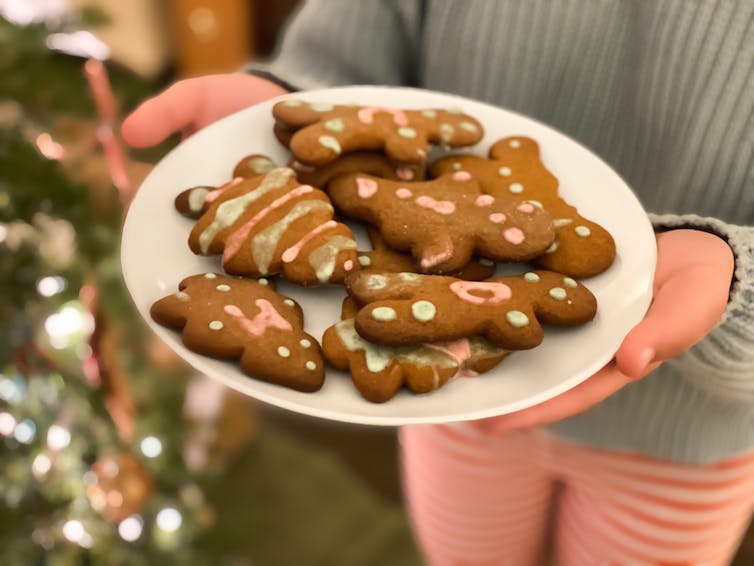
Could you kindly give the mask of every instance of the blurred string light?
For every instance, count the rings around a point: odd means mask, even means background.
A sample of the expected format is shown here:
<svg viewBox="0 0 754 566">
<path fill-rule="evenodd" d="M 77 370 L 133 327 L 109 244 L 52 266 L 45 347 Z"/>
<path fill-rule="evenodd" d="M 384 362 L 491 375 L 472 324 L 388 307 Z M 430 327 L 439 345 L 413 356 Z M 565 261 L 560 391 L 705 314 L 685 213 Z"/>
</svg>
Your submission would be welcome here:
<svg viewBox="0 0 754 566">
<path fill-rule="evenodd" d="M 39 294 L 45 297 L 51 297 L 65 290 L 67 283 L 63 277 L 59 276 L 48 276 L 39 280 L 37 284 L 37 290 Z"/>
<path fill-rule="evenodd" d="M 35 140 L 35 144 L 37 148 L 44 157 L 51 160 L 60 160 L 64 158 L 66 154 L 64 147 L 53 139 L 50 133 L 44 132 L 39 134 Z"/>
<path fill-rule="evenodd" d="M 38 454 L 32 463 L 32 471 L 35 477 L 39 479 L 43 478 L 49 471 L 52 467 L 52 463 L 49 457 L 45 454 Z"/>
<path fill-rule="evenodd" d="M 14 432 L 16 425 L 16 420 L 13 415 L 7 412 L 0 412 L 0 433 L 4 436 L 10 436 Z"/>
<path fill-rule="evenodd" d="M 169 507 L 164 508 L 157 514 L 156 519 L 157 526 L 164 531 L 171 533 L 176 531 L 181 527 L 182 521 L 182 515 L 177 509 Z"/>
<path fill-rule="evenodd" d="M 160 455 L 162 451 L 162 443 L 157 437 L 153 436 L 148 436 L 143 439 L 140 444 L 140 448 L 143 454 L 149 458 L 154 458 Z"/>
<path fill-rule="evenodd" d="M 50 449 L 55 450 L 60 450 L 66 447 L 70 444 L 71 436 L 70 432 L 66 427 L 55 424 L 48 429 L 47 438 L 47 444 Z"/>
<path fill-rule="evenodd" d="M 90 32 L 83 30 L 69 33 L 55 33 L 48 36 L 46 44 L 50 49 L 62 52 L 70 55 L 101 60 L 105 60 L 109 58 L 110 54 L 110 49 L 106 44 Z"/>
<path fill-rule="evenodd" d="M 8 378 L 2 374 L 0 374 L 0 398 L 10 404 L 14 405 L 19 403 L 23 400 L 24 394 L 24 390 L 15 380 Z"/>
<path fill-rule="evenodd" d="M 119 523 L 118 530 L 119 535 L 127 542 L 133 542 L 139 539 L 143 531 L 143 519 L 138 515 L 131 515 Z"/>
<path fill-rule="evenodd" d="M 51 346 L 57 349 L 63 349 L 70 346 L 72 338 L 82 335 L 89 336 L 94 330 L 94 319 L 91 313 L 85 311 L 77 300 L 64 304 L 59 311 L 47 317 L 44 324 Z"/>
<path fill-rule="evenodd" d="M 36 425 L 31 419 L 26 419 L 17 424 L 13 433 L 14 438 L 20 443 L 25 444 L 30 444 L 34 439 L 36 432 Z"/>
<path fill-rule="evenodd" d="M 90 534 L 86 531 L 82 522 L 74 519 L 65 522 L 62 529 L 63 536 L 69 541 L 80 545 L 85 548 L 89 548 L 93 545 L 93 540 Z"/>
<path fill-rule="evenodd" d="M 20 26 L 25 26 L 34 23 L 44 22 L 52 24 L 58 23 L 70 8 L 69 4 L 69 0 L 0 0 L 0 13 L 5 19 L 14 24 Z"/>
</svg>

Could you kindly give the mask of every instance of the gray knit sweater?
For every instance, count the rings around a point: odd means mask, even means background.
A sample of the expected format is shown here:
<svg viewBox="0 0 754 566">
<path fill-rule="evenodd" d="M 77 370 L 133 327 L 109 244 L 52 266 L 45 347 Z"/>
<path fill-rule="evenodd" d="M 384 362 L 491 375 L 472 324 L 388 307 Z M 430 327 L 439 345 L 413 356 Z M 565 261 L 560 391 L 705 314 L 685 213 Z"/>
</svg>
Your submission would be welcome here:
<svg viewBox="0 0 754 566">
<path fill-rule="evenodd" d="M 636 192 L 658 227 L 691 226 L 716 233 L 728 241 L 736 256 L 736 270 L 727 312 L 718 327 L 697 346 L 640 381 L 630 385 L 587 412 L 550 426 L 553 433 L 597 446 L 631 450 L 671 460 L 700 463 L 717 461 L 754 449 L 754 163 L 754 0 L 309 0 L 292 21 L 270 69 L 277 76 L 303 89 L 346 84 L 408 85 L 454 93 L 496 104 L 539 119 L 585 144 L 614 167 Z"/>
</svg>

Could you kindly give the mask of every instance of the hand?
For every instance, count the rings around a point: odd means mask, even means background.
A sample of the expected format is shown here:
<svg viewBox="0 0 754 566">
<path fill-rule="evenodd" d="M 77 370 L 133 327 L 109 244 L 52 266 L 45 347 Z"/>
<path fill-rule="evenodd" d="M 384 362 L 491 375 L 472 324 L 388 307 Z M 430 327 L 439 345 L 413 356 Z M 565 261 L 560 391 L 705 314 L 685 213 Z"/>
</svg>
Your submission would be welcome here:
<svg viewBox="0 0 754 566">
<path fill-rule="evenodd" d="M 146 147 L 157 144 L 172 134 L 180 131 L 186 136 L 225 116 L 252 105 L 286 93 L 286 90 L 271 82 L 251 75 L 241 74 L 224 74 L 199 77 L 179 81 L 161 93 L 145 101 L 124 120 L 122 127 L 122 133 L 126 142 L 135 147 Z"/>
<path fill-rule="evenodd" d="M 666 361 L 686 351 L 706 336 L 718 323 L 727 305 L 734 264 L 733 254 L 729 246 L 717 236 L 698 230 L 680 229 L 658 234 L 656 238 L 658 250 L 653 301 L 644 319 L 626 336 L 614 358 L 610 363 L 578 386 L 554 398 L 532 407 L 503 416 L 477 421 L 473 424 L 483 431 L 500 434 L 509 430 L 547 424 L 585 411 L 633 381 L 641 379 Z"/>
</svg>

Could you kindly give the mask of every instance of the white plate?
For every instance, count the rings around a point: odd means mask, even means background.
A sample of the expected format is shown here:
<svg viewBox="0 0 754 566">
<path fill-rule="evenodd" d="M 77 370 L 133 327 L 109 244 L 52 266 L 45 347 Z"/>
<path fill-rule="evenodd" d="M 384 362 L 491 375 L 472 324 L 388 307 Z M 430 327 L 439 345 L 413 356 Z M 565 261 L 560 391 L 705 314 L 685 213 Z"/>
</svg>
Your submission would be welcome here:
<svg viewBox="0 0 754 566">
<path fill-rule="evenodd" d="M 655 260 L 655 243 L 651 223 L 632 191 L 611 168 L 585 148 L 555 130 L 523 116 L 466 98 L 416 89 L 369 86 L 337 88 L 301 93 L 304 100 L 413 108 L 458 106 L 485 124 L 485 137 L 472 151 L 484 156 L 492 142 L 507 135 L 526 135 L 539 142 L 544 163 L 559 178 L 561 194 L 587 217 L 601 224 L 615 237 L 618 259 L 608 271 L 585 282 L 598 298 L 598 315 L 591 324 L 565 331 L 547 330 L 542 346 L 512 355 L 492 371 L 479 377 L 457 379 L 433 393 L 418 396 L 404 390 L 385 404 L 372 404 L 361 397 L 345 373 L 329 369 L 323 389 L 310 395 L 245 377 L 235 364 L 199 356 L 183 347 L 179 334 L 155 324 L 147 314 L 153 301 L 176 291 L 178 282 L 187 275 L 220 270 L 219 258 L 194 256 L 186 244 L 192 224 L 173 210 L 173 199 L 180 190 L 199 184 L 216 185 L 228 180 L 237 161 L 248 153 L 265 153 L 281 164 L 287 162 L 287 153 L 273 137 L 271 107 L 278 99 L 253 106 L 210 125 L 176 147 L 153 169 L 134 198 L 124 225 L 121 256 L 125 282 L 142 316 L 159 337 L 196 369 L 249 396 L 292 411 L 339 421 L 376 425 L 452 422 L 488 417 L 516 411 L 547 400 L 579 384 L 610 360 L 626 334 L 642 317 L 650 302 Z M 306 332 L 320 338 L 326 328 L 337 321 L 344 292 L 340 287 L 305 289 L 281 283 L 278 290 L 300 302 L 306 314 Z"/>
</svg>

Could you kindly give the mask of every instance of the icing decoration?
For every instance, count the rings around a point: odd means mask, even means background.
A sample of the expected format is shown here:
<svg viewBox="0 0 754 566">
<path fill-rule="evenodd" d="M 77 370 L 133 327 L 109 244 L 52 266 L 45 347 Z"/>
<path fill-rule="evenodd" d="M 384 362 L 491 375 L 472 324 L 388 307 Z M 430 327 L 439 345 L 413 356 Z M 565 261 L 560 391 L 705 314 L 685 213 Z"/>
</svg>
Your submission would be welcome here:
<svg viewBox="0 0 754 566">
<path fill-rule="evenodd" d="M 405 188 L 398 188 L 395 193 L 398 198 L 405 199 L 411 198 L 413 196 L 413 192 L 409 189 Z"/>
<path fill-rule="evenodd" d="M 337 226 L 337 222 L 330 220 L 317 227 L 311 231 L 295 244 L 284 251 L 281 258 L 284 263 L 289 263 L 295 260 L 302 248 L 312 239 L 321 233 Z"/>
<path fill-rule="evenodd" d="M 555 287 L 550 289 L 548 293 L 553 299 L 560 300 L 566 300 L 567 296 L 566 290 L 560 287 Z"/>
<path fill-rule="evenodd" d="M 520 229 L 516 227 L 512 227 L 505 230 L 503 234 L 504 238 L 511 243 L 515 245 L 521 244 L 525 240 L 525 236 L 524 232 Z"/>
<path fill-rule="evenodd" d="M 372 290 L 383 289 L 387 284 L 387 278 L 383 275 L 378 274 L 374 274 L 369 276 L 366 283 L 367 287 Z"/>
<path fill-rule="evenodd" d="M 358 256 L 358 261 L 361 266 L 364 267 L 371 265 L 371 259 L 369 256 L 361 255 L 362 256 Z"/>
<path fill-rule="evenodd" d="M 505 177 L 510 176 L 512 172 L 510 168 L 508 167 L 503 166 L 498 169 L 498 174 Z"/>
<path fill-rule="evenodd" d="M 302 185 L 281 196 L 275 200 L 256 214 L 248 221 L 236 230 L 227 238 L 223 252 L 222 257 L 224 263 L 234 256 L 238 251 L 255 225 L 259 223 L 265 216 L 274 210 L 284 205 L 290 200 L 313 191 L 313 187 L 306 185 Z M 266 268 L 259 270 L 263 273 L 267 273 Z M 274 252 L 274 248 L 270 253 Z"/>
<path fill-rule="evenodd" d="M 261 174 L 266 173 L 277 167 L 274 162 L 268 158 L 264 157 L 253 157 L 249 162 L 250 167 L 252 171 Z"/>
<path fill-rule="evenodd" d="M 295 302 L 293 300 L 289 299 L 284 299 L 284 304 L 285 304 L 292 307 L 295 306 Z"/>
<path fill-rule="evenodd" d="M 357 189 L 357 193 L 360 198 L 366 199 L 371 197 L 377 192 L 378 188 L 377 182 L 373 179 L 359 177 L 356 179 Z"/>
<path fill-rule="evenodd" d="M 516 149 L 521 147 L 521 144 L 519 140 L 514 140 L 516 139 L 509 141 L 509 146 L 512 148 Z"/>
<path fill-rule="evenodd" d="M 209 323 L 209 328 L 212 330 L 221 330 L 224 326 L 222 322 L 218 320 L 214 320 Z"/>
<path fill-rule="evenodd" d="M 225 284 L 221 284 L 216 286 L 216 290 L 220 291 L 221 292 L 229 292 L 230 290 L 230 286 Z"/>
<path fill-rule="evenodd" d="M 439 129 L 440 136 L 442 141 L 447 142 L 451 139 L 454 133 L 454 128 L 451 124 L 447 123 L 441 123 Z"/>
<path fill-rule="evenodd" d="M 563 282 L 566 287 L 569 287 L 574 288 L 578 286 L 577 282 L 573 279 L 569 277 L 563 277 Z"/>
<path fill-rule="evenodd" d="M 450 201 L 438 201 L 431 197 L 426 195 L 421 195 L 415 199 L 415 203 L 422 208 L 430 209 L 440 214 L 447 215 L 452 214 L 456 209 L 456 205 Z"/>
<path fill-rule="evenodd" d="M 449 285 L 451 291 L 462 300 L 478 305 L 487 304 L 499 304 L 509 299 L 513 295 L 510 287 L 502 283 L 488 282 L 455 281 Z M 473 291 L 489 294 L 488 298 L 472 294 Z"/>
<path fill-rule="evenodd" d="M 335 137 L 328 135 L 319 136 L 318 141 L 321 145 L 327 148 L 332 150 L 335 154 L 340 154 L 342 150 L 340 145 L 338 141 Z"/>
<path fill-rule="evenodd" d="M 325 244 L 312 251 L 309 256 L 309 263 L 314 269 L 318 280 L 323 283 L 329 280 L 334 271 L 337 257 L 340 252 L 347 249 L 355 249 L 356 245 L 355 241 L 348 237 L 341 235 L 336 235 L 328 239 Z"/>
<path fill-rule="evenodd" d="M 489 215 L 489 219 L 491 222 L 500 224 L 505 222 L 506 218 L 505 214 L 501 213 L 494 213 Z"/>
<path fill-rule="evenodd" d="M 288 331 L 292 330 L 291 324 L 277 312 L 272 304 L 265 299 L 256 299 L 255 304 L 260 310 L 253 319 L 248 319 L 236 305 L 225 305 L 224 312 L 237 319 L 243 328 L 250 334 L 254 336 L 262 336 L 268 328 L 275 328 Z"/>
<path fill-rule="evenodd" d="M 205 202 L 205 198 L 210 191 L 205 187 L 198 187 L 190 190 L 188 201 L 190 210 L 195 213 L 200 211 L 203 207 Z"/>
<path fill-rule="evenodd" d="M 204 202 L 208 204 L 213 203 L 221 193 L 230 188 L 238 184 L 245 179 L 242 177 L 236 177 L 228 183 L 227 183 L 209 192 L 204 198 Z"/>
<path fill-rule="evenodd" d="M 300 106 L 302 103 L 302 101 L 298 99 L 288 99 L 284 101 L 285 105 L 293 107 Z"/>
<path fill-rule="evenodd" d="M 265 278 L 260 278 L 259 280 L 258 278 L 258 283 L 261 285 L 268 285 L 269 281 Z"/>
<path fill-rule="evenodd" d="M 460 127 L 465 130 L 474 133 L 478 132 L 477 131 L 477 127 L 473 123 L 466 121 L 464 121 L 460 123 Z"/>
<path fill-rule="evenodd" d="M 420 148 L 419 147 L 416 151 L 418 156 L 422 157 L 426 157 L 426 152 L 424 149 Z"/>
<path fill-rule="evenodd" d="M 317 112 L 328 112 L 333 110 L 333 105 L 328 103 L 316 102 L 309 105 L 311 109 Z"/>
<path fill-rule="evenodd" d="M 281 347 L 278 347 L 277 352 L 281 357 L 286 358 L 290 357 L 290 351 L 287 347 L 283 346 L 279 346 Z"/>
<path fill-rule="evenodd" d="M 495 201 L 494 197 L 490 195 L 481 195 L 476 198 L 475 203 L 476 207 L 484 207 L 492 205 Z"/>
<path fill-rule="evenodd" d="M 530 203 L 535 206 L 541 209 L 543 209 L 543 206 L 541 202 L 537 200 L 527 200 L 526 202 Z"/>
<path fill-rule="evenodd" d="M 292 222 L 315 210 L 332 210 L 331 205 L 323 200 L 309 200 L 297 203 L 283 218 L 258 233 L 253 239 L 251 244 L 252 248 L 252 256 L 259 272 L 268 274 L 269 268 L 280 240 Z"/>
<path fill-rule="evenodd" d="M 218 276 L 214 273 L 206 273 L 204 276 L 205 278 L 210 279 L 214 279 Z"/>
<path fill-rule="evenodd" d="M 420 322 L 426 322 L 432 320 L 436 314 L 436 308 L 434 304 L 429 301 L 421 300 L 420 301 L 414 302 L 411 307 L 413 317 Z"/>
<path fill-rule="evenodd" d="M 430 109 L 426 109 L 422 111 L 422 115 L 428 118 L 433 119 L 437 117 L 437 114 L 435 110 Z"/>
<path fill-rule="evenodd" d="M 315 362 L 310 360 L 311 361 L 307 361 L 305 365 L 306 369 L 314 371 L 316 368 L 317 367 Z"/>
<path fill-rule="evenodd" d="M 559 242 L 555 241 L 546 249 L 544 253 L 551 253 L 555 252 L 558 248 L 558 243 Z"/>
<path fill-rule="evenodd" d="M 410 180 L 414 179 L 414 173 L 413 168 L 402 166 L 396 168 L 396 175 L 402 180 L 410 181 Z"/>
<path fill-rule="evenodd" d="M 422 276 L 418 274 L 407 272 L 402 272 L 398 274 L 398 275 L 401 280 L 405 282 L 411 283 L 415 283 L 421 280 Z"/>
<path fill-rule="evenodd" d="M 555 228 L 559 228 L 567 225 L 573 222 L 573 220 L 568 218 L 557 218 L 559 219 L 554 219 L 552 223 Z"/>
<path fill-rule="evenodd" d="M 372 318 L 379 321 L 389 321 L 397 319 L 397 314 L 395 310 L 389 307 L 376 307 L 371 313 Z"/>
<path fill-rule="evenodd" d="M 518 183 L 514 183 L 509 186 L 509 191 L 514 194 L 520 194 L 524 189 L 522 184 Z"/>
<path fill-rule="evenodd" d="M 457 171 L 452 175 L 452 179 L 455 181 L 466 181 L 471 180 L 472 176 L 469 172 L 465 171 Z"/>
<path fill-rule="evenodd" d="M 591 234 L 591 230 L 587 227 L 582 225 L 579 225 L 574 228 L 575 233 L 579 236 L 582 237 L 587 237 Z"/>
<path fill-rule="evenodd" d="M 417 135 L 416 131 L 412 128 L 408 127 L 401 127 L 398 129 L 398 133 L 401 137 L 408 138 L 415 138 Z"/>
<path fill-rule="evenodd" d="M 458 170 L 459 170 L 462 168 L 462 164 L 460 162 L 456 162 L 452 164 L 453 169 Z"/>
<path fill-rule="evenodd" d="M 324 123 L 324 128 L 329 131 L 336 133 L 343 133 L 345 126 L 343 120 L 339 118 L 328 120 Z"/>
<path fill-rule="evenodd" d="M 506 313 L 506 319 L 510 325 L 514 327 L 519 328 L 529 325 L 529 320 L 526 314 L 520 311 L 516 310 L 511 310 Z"/>
<path fill-rule="evenodd" d="M 297 170 L 302 172 L 309 173 L 313 172 L 317 169 L 316 168 L 312 166 L 306 165 L 296 160 L 293 160 L 290 166 Z"/>
<path fill-rule="evenodd" d="M 462 111 L 459 107 L 455 106 L 454 106 L 447 109 L 448 112 L 454 114 L 460 114 L 463 112 Z"/>
<path fill-rule="evenodd" d="M 300 345 L 304 348 L 308 348 L 311 347 L 312 344 L 310 340 L 306 339 L 302 339 L 299 341 Z"/>
<path fill-rule="evenodd" d="M 357 114 L 359 120 L 367 124 L 371 124 L 374 120 L 374 114 L 379 113 L 387 113 L 392 115 L 394 123 L 399 126 L 407 126 L 409 122 L 408 118 L 404 112 L 398 109 L 379 107 L 366 107 L 359 110 Z"/>
<path fill-rule="evenodd" d="M 350 271 L 352 270 L 354 266 L 353 261 L 349 259 L 350 260 L 346 260 L 343 265 L 345 271 Z"/>
<path fill-rule="evenodd" d="M 294 174 L 293 170 L 288 168 L 279 168 L 268 172 L 257 188 L 247 193 L 221 203 L 215 211 L 215 217 L 209 226 L 199 235 L 199 245 L 202 253 L 206 254 L 210 244 L 218 232 L 234 223 L 243 213 L 248 205 L 254 202 L 265 194 L 285 185 Z"/>
<path fill-rule="evenodd" d="M 486 258 L 480 258 L 478 261 L 480 262 L 478 263 L 484 266 L 490 266 L 494 265 L 494 262 Z"/>
<path fill-rule="evenodd" d="M 175 297 L 180 300 L 185 301 L 189 300 L 191 298 L 190 297 L 186 292 L 180 291 L 176 293 L 175 292 Z"/>
<path fill-rule="evenodd" d="M 423 256 L 420 262 L 421 267 L 425 269 L 429 268 L 442 262 L 446 260 L 452 256 L 453 250 L 452 245 L 449 241 L 445 250 L 436 254 L 431 254 Z"/>
<path fill-rule="evenodd" d="M 537 274 L 532 272 L 528 272 L 524 274 L 524 277 L 525 281 L 530 282 L 539 282 L 541 277 Z"/>
<path fill-rule="evenodd" d="M 516 208 L 520 211 L 527 213 L 533 213 L 535 209 L 534 205 L 528 202 L 526 202 L 521 204 Z"/>
</svg>

